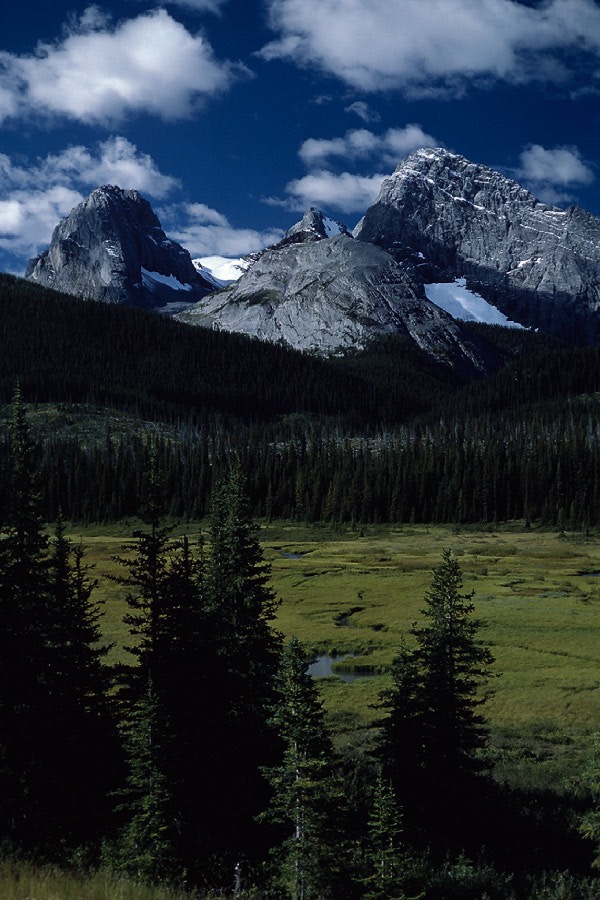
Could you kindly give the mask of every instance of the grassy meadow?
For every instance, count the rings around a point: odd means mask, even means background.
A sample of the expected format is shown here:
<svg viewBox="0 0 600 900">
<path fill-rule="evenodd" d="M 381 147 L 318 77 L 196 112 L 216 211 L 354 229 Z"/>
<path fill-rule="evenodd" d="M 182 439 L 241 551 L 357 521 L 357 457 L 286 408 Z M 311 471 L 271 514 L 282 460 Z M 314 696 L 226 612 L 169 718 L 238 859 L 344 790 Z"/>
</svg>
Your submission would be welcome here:
<svg viewBox="0 0 600 900">
<path fill-rule="evenodd" d="M 125 878 L 121 879 L 108 872 L 85 873 L 80 876 L 75 873 L 69 873 L 53 867 L 43 867 L 10 861 L 0 863 L 0 897 L 4 900 L 193 900 L 200 895 L 170 890 L 159 886 L 154 887 L 140 884 Z M 216 896 L 212 900 L 219 900 Z"/>
<path fill-rule="evenodd" d="M 442 548 L 452 548 L 463 570 L 465 592 L 473 590 L 477 616 L 482 622 L 481 636 L 495 655 L 494 677 L 490 683 L 492 694 L 484 709 L 491 726 L 497 776 L 512 783 L 557 789 L 577 774 L 589 749 L 591 735 L 600 725 L 600 537 L 569 534 L 507 526 L 493 531 L 419 526 L 368 528 L 364 532 L 275 523 L 262 526 L 260 535 L 276 594 L 282 599 L 276 624 L 285 635 L 295 634 L 315 653 L 352 654 L 335 666 L 340 670 L 377 672 L 348 683 L 335 677 L 321 679 L 322 694 L 329 721 L 340 743 L 363 744 L 378 713 L 375 707 L 380 690 L 390 682 L 386 673 L 401 638 L 419 617 L 433 568 L 440 562 Z M 94 597 L 105 600 L 103 630 L 108 640 L 115 643 L 112 659 L 120 658 L 127 635 L 122 622 L 124 589 L 109 578 L 120 570 L 113 558 L 131 534 L 131 528 L 113 526 L 72 532 L 72 540 L 82 539 L 99 584 Z"/>
</svg>

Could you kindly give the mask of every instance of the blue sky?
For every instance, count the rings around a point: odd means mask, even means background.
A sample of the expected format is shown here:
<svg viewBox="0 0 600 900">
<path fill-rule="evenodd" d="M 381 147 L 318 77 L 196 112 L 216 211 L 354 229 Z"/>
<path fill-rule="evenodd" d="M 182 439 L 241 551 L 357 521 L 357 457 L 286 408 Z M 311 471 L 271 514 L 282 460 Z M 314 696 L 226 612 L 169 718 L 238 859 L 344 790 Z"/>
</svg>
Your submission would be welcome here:
<svg viewBox="0 0 600 900">
<path fill-rule="evenodd" d="M 313 204 L 352 227 L 378 193 L 379 184 L 407 154 L 422 146 L 442 146 L 518 179 L 542 199 L 562 206 L 577 203 L 600 216 L 600 3 L 591 0 L 187 0 L 155 5 L 149 0 L 129 0 L 92 5 L 72 0 L 21 0 L 4 13 L 0 39 L 0 270 L 23 274 L 27 259 L 48 245 L 54 224 L 94 188 L 106 182 L 140 190 L 151 202 L 168 234 L 186 246 L 194 256 L 238 256 L 273 242 Z"/>
</svg>

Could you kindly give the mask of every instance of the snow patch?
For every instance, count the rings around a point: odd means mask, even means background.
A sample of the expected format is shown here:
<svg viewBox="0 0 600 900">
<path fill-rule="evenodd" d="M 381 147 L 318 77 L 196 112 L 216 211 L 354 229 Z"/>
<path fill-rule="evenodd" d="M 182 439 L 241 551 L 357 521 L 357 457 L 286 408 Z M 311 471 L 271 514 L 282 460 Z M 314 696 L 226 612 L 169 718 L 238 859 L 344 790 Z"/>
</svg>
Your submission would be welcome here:
<svg viewBox="0 0 600 900">
<path fill-rule="evenodd" d="M 440 283 L 424 285 L 427 298 L 437 306 L 443 309 L 456 319 L 467 321 L 473 321 L 523 329 L 523 326 L 510 320 L 496 308 L 479 295 L 467 289 L 465 278 L 458 278 L 452 283 Z"/>
<path fill-rule="evenodd" d="M 322 220 L 325 231 L 328 237 L 335 236 L 344 233 L 343 229 L 338 222 L 328 217 L 323 216 Z"/>
<path fill-rule="evenodd" d="M 166 286 L 172 290 L 181 291 L 192 291 L 192 285 L 181 283 L 175 276 L 169 275 L 167 276 L 157 272 L 150 271 L 142 267 L 141 270 L 143 285 L 150 290 L 155 290 L 158 285 Z"/>
<path fill-rule="evenodd" d="M 229 258 L 218 256 L 210 256 L 192 260 L 197 271 L 208 281 L 212 283 L 218 288 L 224 287 L 238 280 L 241 276 L 250 266 L 250 262 L 243 258 Z"/>
</svg>

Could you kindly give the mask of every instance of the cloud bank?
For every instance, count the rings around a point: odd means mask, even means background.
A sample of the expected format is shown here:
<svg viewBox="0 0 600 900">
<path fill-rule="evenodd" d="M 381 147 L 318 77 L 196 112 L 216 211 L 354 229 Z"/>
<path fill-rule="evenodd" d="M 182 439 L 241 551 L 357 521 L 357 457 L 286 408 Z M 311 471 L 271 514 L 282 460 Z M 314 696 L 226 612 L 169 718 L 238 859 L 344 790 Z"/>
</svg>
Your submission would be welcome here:
<svg viewBox="0 0 600 900">
<path fill-rule="evenodd" d="M 194 258 L 216 255 L 230 257 L 239 257 L 264 248 L 281 240 L 283 233 L 279 228 L 262 231 L 251 229 L 242 229 L 232 226 L 224 215 L 202 203 L 190 203 L 158 211 L 163 225 L 169 224 L 169 235 L 184 246 Z"/>
<path fill-rule="evenodd" d="M 80 145 L 70 147 L 58 154 L 52 154 L 28 167 L 15 164 L 8 155 L 0 154 L 0 248 L 17 256 L 33 256 L 49 243 L 52 232 L 59 220 L 84 198 L 84 194 L 103 183 L 114 183 L 126 189 L 133 188 L 156 198 L 163 198 L 179 185 L 177 180 L 161 172 L 152 158 L 142 152 L 124 137 L 114 136 L 91 149 Z"/>
<path fill-rule="evenodd" d="M 473 80 L 498 79 L 515 83 L 544 79 L 563 80 L 568 78 L 570 65 L 579 66 L 584 56 L 597 62 L 600 54 L 600 6 L 592 0 L 549 0 L 533 6 L 509 0 L 406 0 L 394 3 L 381 0 L 268 0 L 270 26 L 278 36 L 261 50 L 264 60 L 286 59 L 302 67 L 316 67 L 363 91 L 399 89 L 409 93 L 430 93 L 436 89 L 459 93 Z M 567 58 L 569 51 L 576 50 L 575 60 Z"/>
<path fill-rule="evenodd" d="M 20 116 L 38 116 L 43 120 L 60 117 L 88 124 L 110 126 L 132 113 L 148 113 L 170 122 L 189 117 L 204 100 L 227 89 L 236 78 L 247 72 L 241 65 L 216 59 L 204 36 L 191 34 L 162 8 L 112 26 L 96 7 L 89 7 L 80 18 L 71 23 L 64 38 L 54 44 L 40 43 L 33 55 L 20 56 L 4 51 L 0 52 L 0 122 Z"/>
<path fill-rule="evenodd" d="M 382 182 L 404 157 L 419 148 L 439 146 L 439 142 L 431 135 L 427 134 L 419 124 L 412 123 L 400 128 L 390 128 L 380 135 L 365 128 L 348 130 L 343 136 L 326 139 L 308 138 L 303 143 L 297 152 L 309 171 L 305 176 L 291 181 L 286 186 L 287 200 L 273 199 L 266 201 L 295 210 L 304 210 L 311 205 L 348 214 L 354 213 L 362 214 L 376 198 Z M 344 170 L 339 171 L 340 166 L 368 166 L 368 173 Z"/>
<path fill-rule="evenodd" d="M 515 174 L 521 180 L 541 199 L 552 204 L 563 204 L 574 200 L 573 190 L 579 187 L 590 185 L 595 181 L 595 175 L 591 167 L 582 160 L 579 150 L 575 147 L 561 147 L 547 149 L 538 144 L 531 144 L 520 153 L 520 165 Z"/>
</svg>

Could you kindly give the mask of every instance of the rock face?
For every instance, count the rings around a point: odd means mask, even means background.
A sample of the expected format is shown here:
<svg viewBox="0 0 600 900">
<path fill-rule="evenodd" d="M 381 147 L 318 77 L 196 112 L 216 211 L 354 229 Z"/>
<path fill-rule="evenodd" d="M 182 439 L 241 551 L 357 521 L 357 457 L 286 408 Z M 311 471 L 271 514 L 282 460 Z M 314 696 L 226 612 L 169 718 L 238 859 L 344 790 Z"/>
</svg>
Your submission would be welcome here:
<svg viewBox="0 0 600 900">
<path fill-rule="evenodd" d="M 405 335 L 439 362 L 457 367 L 471 374 L 484 369 L 485 363 L 475 344 L 465 336 L 457 322 L 426 299 L 422 291 L 418 293 L 402 268 L 387 252 L 373 245 L 356 241 L 345 233 L 330 238 L 289 244 L 266 251 L 233 286 L 206 297 L 176 318 L 189 323 L 245 333 L 270 341 L 279 341 L 300 349 L 324 355 L 365 347 L 376 334 L 393 333 Z"/>
<path fill-rule="evenodd" d="M 301 221 L 288 229 L 283 240 L 278 246 L 294 243 L 303 243 L 314 242 L 341 234 L 349 234 L 347 227 L 341 222 L 331 219 L 318 209 L 311 207 L 304 215 Z"/>
<path fill-rule="evenodd" d="M 519 184 L 486 167 L 441 149 L 424 149 L 410 155 L 383 184 L 379 196 L 353 232 L 358 241 L 371 242 L 389 251 L 421 284 L 466 277 L 467 286 L 503 312 L 510 319 L 576 343 L 600 343 L 600 220 L 578 207 L 563 210 L 542 203 Z"/>
<path fill-rule="evenodd" d="M 211 288 L 198 274 L 187 251 L 167 237 L 149 203 L 136 191 L 106 185 L 95 190 L 63 220 L 55 228 L 49 249 L 30 262 L 25 277 L 46 286 L 88 299 L 146 307 L 162 307 L 170 303 L 195 302 Z"/>
</svg>

